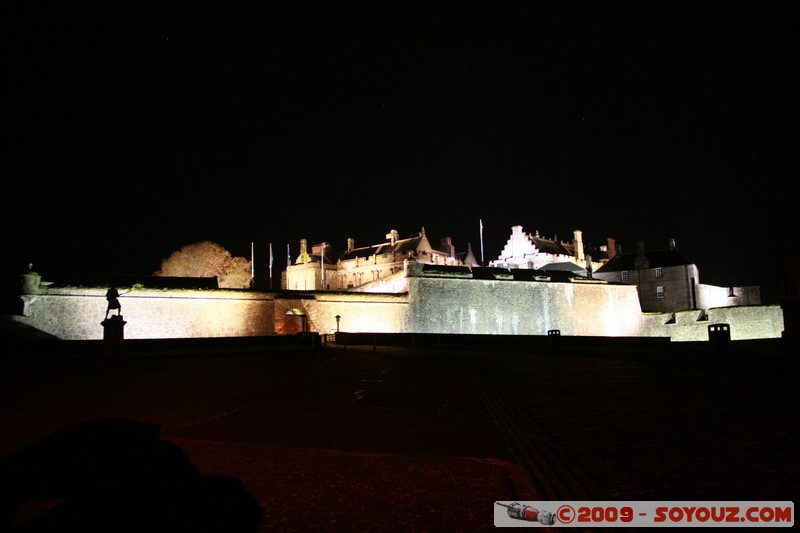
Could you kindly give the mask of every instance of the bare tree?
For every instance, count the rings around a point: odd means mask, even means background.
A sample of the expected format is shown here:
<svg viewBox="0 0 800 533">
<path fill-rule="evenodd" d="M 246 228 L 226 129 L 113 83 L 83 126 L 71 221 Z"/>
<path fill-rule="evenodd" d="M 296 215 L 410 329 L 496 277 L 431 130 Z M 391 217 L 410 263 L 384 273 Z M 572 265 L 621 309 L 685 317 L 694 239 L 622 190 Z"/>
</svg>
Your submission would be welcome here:
<svg viewBox="0 0 800 533">
<path fill-rule="evenodd" d="M 251 286 L 252 277 L 251 274 L 251 262 L 243 257 L 231 257 L 230 261 L 226 264 L 223 278 L 225 284 L 220 283 L 220 287 L 229 288 L 247 288 Z"/>
<path fill-rule="evenodd" d="M 157 276 L 196 277 L 216 277 L 220 288 L 246 288 L 250 286 L 251 278 L 251 270 L 250 261 L 242 257 L 234 257 L 223 247 L 211 241 L 203 241 L 188 245 L 173 253 L 161 263 L 161 269 L 153 274 Z"/>
</svg>

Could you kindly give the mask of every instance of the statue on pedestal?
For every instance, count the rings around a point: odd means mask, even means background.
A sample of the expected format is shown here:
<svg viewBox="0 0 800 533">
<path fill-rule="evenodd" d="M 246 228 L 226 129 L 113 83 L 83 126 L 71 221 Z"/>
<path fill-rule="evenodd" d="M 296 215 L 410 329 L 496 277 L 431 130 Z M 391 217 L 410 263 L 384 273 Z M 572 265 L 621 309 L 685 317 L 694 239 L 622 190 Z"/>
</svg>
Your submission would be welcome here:
<svg viewBox="0 0 800 533">
<path fill-rule="evenodd" d="M 105 318 L 108 320 L 109 314 L 112 310 L 116 310 L 117 316 L 121 316 L 121 304 L 119 300 L 120 293 L 118 291 L 115 287 L 111 287 L 106 294 L 106 298 L 108 302 L 108 305 Z"/>
</svg>

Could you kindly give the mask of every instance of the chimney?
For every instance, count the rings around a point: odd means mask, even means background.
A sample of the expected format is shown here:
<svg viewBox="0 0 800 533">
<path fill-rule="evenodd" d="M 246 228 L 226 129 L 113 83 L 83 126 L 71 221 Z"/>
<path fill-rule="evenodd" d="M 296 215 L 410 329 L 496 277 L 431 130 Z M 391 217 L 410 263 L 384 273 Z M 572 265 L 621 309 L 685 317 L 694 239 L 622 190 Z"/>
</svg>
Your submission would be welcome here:
<svg viewBox="0 0 800 533">
<path fill-rule="evenodd" d="M 327 260 L 330 258 L 331 245 L 326 242 L 321 243 L 312 246 L 312 255 L 316 255 L 321 257 Z"/>
<path fill-rule="evenodd" d="M 386 238 L 390 240 L 391 245 L 395 245 L 397 240 L 398 240 L 398 231 L 393 229 L 386 235 Z"/>
<path fill-rule="evenodd" d="M 573 240 L 575 258 L 579 264 L 585 261 L 584 253 L 584 249 L 582 239 L 582 230 L 574 230 L 574 242 Z"/>
<path fill-rule="evenodd" d="M 649 263 L 644 252 L 644 243 L 640 241 L 641 242 L 637 242 L 637 255 L 634 264 L 635 268 L 640 269 L 644 269 L 649 268 Z"/>
<path fill-rule="evenodd" d="M 300 258 L 302 259 L 303 263 L 307 263 L 309 258 L 308 256 L 307 247 L 307 240 L 305 239 L 301 239 L 300 242 Z"/>
<path fill-rule="evenodd" d="M 671 238 L 669 241 L 669 250 L 671 250 L 671 251 L 676 249 L 676 243 L 674 238 Z"/>
<path fill-rule="evenodd" d="M 609 260 L 613 258 L 617 253 L 616 243 L 614 238 L 607 238 L 607 250 L 608 258 Z"/>
<path fill-rule="evenodd" d="M 455 248 L 452 242 L 451 237 L 443 237 L 440 242 L 440 251 L 447 253 L 450 258 L 455 257 Z"/>
<path fill-rule="evenodd" d="M 352 237 L 347 239 L 347 252 L 351 252 L 354 250 L 355 242 L 354 244 L 354 240 Z"/>
</svg>

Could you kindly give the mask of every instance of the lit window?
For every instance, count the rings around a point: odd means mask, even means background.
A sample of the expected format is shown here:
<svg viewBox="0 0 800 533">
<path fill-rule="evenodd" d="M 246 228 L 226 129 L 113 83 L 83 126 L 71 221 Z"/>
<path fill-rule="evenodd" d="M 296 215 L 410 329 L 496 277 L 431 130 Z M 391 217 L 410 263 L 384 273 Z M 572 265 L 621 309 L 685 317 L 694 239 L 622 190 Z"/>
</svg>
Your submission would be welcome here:
<svg viewBox="0 0 800 533">
<path fill-rule="evenodd" d="M 657 286 L 656 289 L 656 294 L 657 298 L 664 298 L 664 287 L 662 286 Z"/>
<path fill-rule="evenodd" d="M 654 269 L 655 271 L 655 277 L 658 278 L 662 278 L 663 276 L 663 269 L 660 267 L 658 267 Z"/>
<path fill-rule="evenodd" d="M 621 280 L 626 282 L 629 281 L 629 271 L 621 271 Z"/>
</svg>

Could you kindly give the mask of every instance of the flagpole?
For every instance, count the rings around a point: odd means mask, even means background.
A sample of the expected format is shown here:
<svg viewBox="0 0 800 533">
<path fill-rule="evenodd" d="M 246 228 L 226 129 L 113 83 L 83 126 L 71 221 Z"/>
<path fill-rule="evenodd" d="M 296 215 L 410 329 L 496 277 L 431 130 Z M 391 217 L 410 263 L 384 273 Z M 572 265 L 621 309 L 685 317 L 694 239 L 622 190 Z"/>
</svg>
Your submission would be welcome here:
<svg viewBox="0 0 800 533">
<path fill-rule="evenodd" d="M 288 269 L 291 265 L 290 246 L 289 244 L 286 245 L 287 251 L 287 261 L 286 282 L 286 289 L 289 290 L 290 288 L 288 284 L 289 283 L 288 274 Z"/>
<path fill-rule="evenodd" d="M 251 280 L 250 284 L 251 288 L 254 288 L 255 268 L 254 267 L 254 243 L 255 242 L 251 241 Z"/>
<path fill-rule="evenodd" d="M 325 291 L 325 243 L 322 243 L 322 253 L 320 261 L 321 265 L 321 282 L 322 286 L 321 289 Z"/>
<path fill-rule="evenodd" d="M 273 255 L 272 244 L 270 241 L 269 246 L 269 290 L 272 290 L 273 285 L 272 281 L 273 273 Z"/>
<path fill-rule="evenodd" d="M 480 236 L 481 258 L 481 266 L 485 266 L 484 263 L 484 256 L 483 235 L 483 228 L 482 219 L 479 219 L 480 229 Z"/>
</svg>

